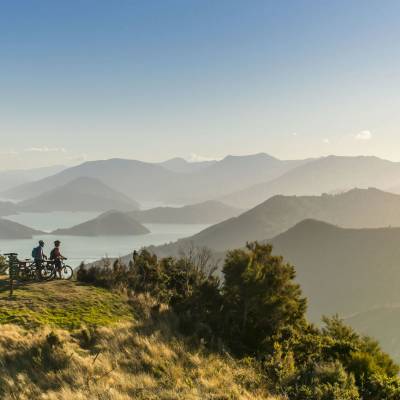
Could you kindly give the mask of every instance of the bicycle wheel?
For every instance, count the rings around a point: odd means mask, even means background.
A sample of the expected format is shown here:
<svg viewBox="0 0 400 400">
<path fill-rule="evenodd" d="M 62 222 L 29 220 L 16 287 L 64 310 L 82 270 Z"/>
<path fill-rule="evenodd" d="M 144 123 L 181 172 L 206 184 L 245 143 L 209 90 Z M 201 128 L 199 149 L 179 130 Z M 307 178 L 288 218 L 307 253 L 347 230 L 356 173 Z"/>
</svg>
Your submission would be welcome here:
<svg viewBox="0 0 400 400">
<path fill-rule="evenodd" d="M 18 271 L 16 276 L 17 280 L 22 281 L 28 281 L 30 279 L 28 271 L 25 268 L 21 269 L 21 267 Z"/>
<path fill-rule="evenodd" d="M 45 266 L 41 266 L 39 270 L 39 276 L 41 280 L 43 280 L 47 281 L 55 278 L 55 272 L 54 267 Z"/>
<path fill-rule="evenodd" d="M 61 271 L 61 279 L 64 280 L 70 280 L 73 276 L 73 269 L 69 266 L 66 265 L 62 267 L 60 273 Z"/>
</svg>

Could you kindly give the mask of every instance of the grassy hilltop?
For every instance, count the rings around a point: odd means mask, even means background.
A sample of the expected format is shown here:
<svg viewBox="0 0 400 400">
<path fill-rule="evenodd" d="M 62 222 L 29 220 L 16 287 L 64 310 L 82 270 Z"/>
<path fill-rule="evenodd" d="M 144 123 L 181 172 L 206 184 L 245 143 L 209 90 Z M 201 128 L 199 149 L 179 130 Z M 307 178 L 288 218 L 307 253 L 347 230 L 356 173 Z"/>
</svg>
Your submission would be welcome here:
<svg viewBox="0 0 400 400">
<path fill-rule="evenodd" d="M 0 280 L 0 378 L 0 398 L 5 399 L 58 399 L 190 399 L 269 399 L 258 370 L 249 363 L 207 351 L 203 348 L 189 343 L 177 332 L 176 322 L 171 315 L 154 317 L 152 311 L 153 301 L 145 296 L 130 298 L 125 294 L 75 282 L 57 281 L 21 286 L 16 289 L 14 298 L 9 300 L 5 277 Z"/>
<path fill-rule="evenodd" d="M 136 253 L 127 266 L 118 261 L 111 265 L 82 267 L 77 271 L 77 282 L 38 282 L 17 286 L 13 297 L 9 298 L 5 279 L 0 280 L 0 399 L 65 399 L 219 400 L 272 399 L 271 395 L 283 400 L 398 400 L 400 396 L 400 368 L 381 348 L 377 341 L 359 334 L 336 317 L 324 318 L 324 327 L 313 326 L 306 318 L 307 300 L 295 278 L 295 267 L 273 252 L 272 245 L 255 242 L 227 254 L 222 272 L 223 280 L 214 274 L 216 267 L 209 251 L 194 249 L 178 258 L 159 258 L 145 250 Z"/>
</svg>

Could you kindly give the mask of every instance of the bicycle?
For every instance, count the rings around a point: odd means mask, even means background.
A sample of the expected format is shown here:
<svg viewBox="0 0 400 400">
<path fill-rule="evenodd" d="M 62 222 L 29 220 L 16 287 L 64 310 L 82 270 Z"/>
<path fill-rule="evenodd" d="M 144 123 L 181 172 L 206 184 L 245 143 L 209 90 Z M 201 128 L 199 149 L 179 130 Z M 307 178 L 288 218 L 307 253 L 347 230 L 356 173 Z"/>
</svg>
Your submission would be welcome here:
<svg viewBox="0 0 400 400">
<path fill-rule="evenodd" d="M 25 281 L 38 280 L 39 278 L 37 271 L 38 273 L 38 267 L 36 262 L 33 262 L 29 259 L 25 259 L 25 261 L 19 261 L 19 266 L 16 277 L 18 281 Z"/>
<path fill-rule="evenodd" d="M 55 279 L 70 280 L 73 276 L 73 269 L 69 266 L 64 263 L 65 260 L 61 260 L 61 267 L 58 269 L 54 260 L 43 262 L 41 267 L 39 270 L 39 276 L 41 280 L 49 281 Z"/>
</svg>

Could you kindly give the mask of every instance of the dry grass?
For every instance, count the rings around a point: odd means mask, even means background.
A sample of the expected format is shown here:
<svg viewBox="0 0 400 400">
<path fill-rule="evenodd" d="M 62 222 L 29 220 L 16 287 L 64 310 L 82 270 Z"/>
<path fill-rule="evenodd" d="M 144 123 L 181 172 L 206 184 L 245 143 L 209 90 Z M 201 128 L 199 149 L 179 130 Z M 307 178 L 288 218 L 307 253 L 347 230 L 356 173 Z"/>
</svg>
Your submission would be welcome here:
<svg viewBox="0 0 400 400">
<path fill-rule="evenodd" d="M 137 297 L 128 304 L 125 300 L 124 310 L 135 310 L 136 320 L 124 318 L 118 324 L 112 323 L 89 325 L 82 324 L 78 329 L 63 329 L 53 324 L 39 324 L 33 329 L 26 323 L 0 324 L 0 398 L 7 400 L 32 400 L 36 399 L 51 400 L 126 400 L 130 399 L 147 400 L 196 400 L 269 399 L 260 372 L 248 361 L 237 361 L 228 356 L 208 352 L 200 346 L 187 343 L 176 332 L 176 319 L 165 308 L 154 312 L 150 298 Z M 80 291 L 91 290 L 79 288 Z"/>
</svg>

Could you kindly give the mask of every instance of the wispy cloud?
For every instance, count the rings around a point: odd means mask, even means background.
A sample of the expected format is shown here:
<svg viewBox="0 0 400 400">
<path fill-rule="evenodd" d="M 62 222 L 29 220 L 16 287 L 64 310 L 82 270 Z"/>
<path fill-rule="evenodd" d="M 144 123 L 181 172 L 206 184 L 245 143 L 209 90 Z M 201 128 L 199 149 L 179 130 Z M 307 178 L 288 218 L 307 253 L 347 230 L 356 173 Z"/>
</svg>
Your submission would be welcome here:
<svg viewBox="0 0 400 400">
<path fill-rule="evenodd" d="M 58 148 L 51 148 L 44 146 L 42 147 L 33 147 L 25 149 L 24 152 L 33 152 L 52 153 L 58 153 L 58 152 L 62 153 L 66 153 L 67 151 L 64 147 Z"/>
<path fill-rule="evenodd" d="M 361 141 L 367 141 L 372 139 L 372 133 L 368 130 L 363 130 L 355 135 L 355 139 Z"/>
</svg>

